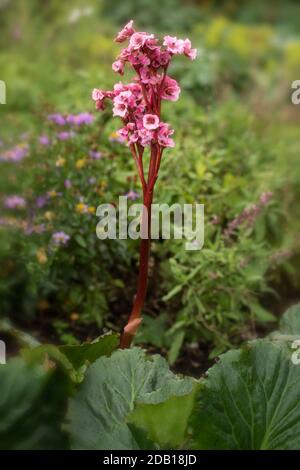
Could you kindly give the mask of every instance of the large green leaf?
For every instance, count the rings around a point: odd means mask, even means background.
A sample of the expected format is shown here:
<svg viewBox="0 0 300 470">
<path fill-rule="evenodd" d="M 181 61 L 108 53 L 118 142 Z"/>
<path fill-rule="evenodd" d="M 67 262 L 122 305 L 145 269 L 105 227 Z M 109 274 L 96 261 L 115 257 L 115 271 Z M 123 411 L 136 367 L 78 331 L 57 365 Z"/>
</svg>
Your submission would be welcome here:
<svg viewBox="0 0 300 470">
<path fill-rule="evenodd" d="M 87 342 L 79 345 L 69 346 L 70 345 L 57 346 L 49 344 L 39 346 L 35 348 L 23 350 L 23 356 L 28 362 L 35 363 L 41 363 L 49 359 L 64 368 L 68 373 L 71 379 L 76 382 L 80 382 L 83 378 L 88 365 L 93 363 L 97 359 L 102 356 L 108 356 L 118 347 L 119 341 L 118 335 L 115 333 L 109 333 L 89 343 Z"/>
<path fill-rule="evenodd" d="M 0 366 L 0 449 L 10 450 L 25 449 L 56 449 L 68 447 L 66 435 L 62 432 L 61 427 L 69 390 L 68 381 L 60 374 L 56 372 L 47 372 L 40 366 L 28 365 L 21 359 L 10 360 L 7 365 Z"/>
<path fill-rule="evenodd" d="M 220 361 L 209 370 L 207 378 L 203 380 L 203 388 L 199 398 L 198 409 L 193 415 L 193 425 L 195 433 L 195 447 L 201 449 L 300 449 L 300 366 L 292 364 L 290 351 L 282 345 L 263 340 L 259 340 L 249 344 L 248 348 L 229 352 L 220 357 Z"/>
<path fill-rule="evenodd" d="M 174 418 L 165 412 L 160 416 L 155 410 L 155 406 L 171 400 L 169 410 L 173 410 L 171 397 L 185 397 L 193 393 L 197 382 L 191 378 L 182 379 L 173 374 L 169 369 L 166 361 L 161 356 L 146 357 L 145 352 L 137 347 L 130 350 L 121 350 L 114 352 L 110 358 L 101 357 L 89 369 L 84 381 L 80 386 L 77 395 L 71 401 L 68 417 L 73 449 L 104 449 L 108 450 L 127 449 L 139 449 L 143 440 L 135 437 L 143 434 L 132 427 L 132 423 L 136 424 L 146 432 L 150 431 L 151 437 L 156 437 L 159 444 L 160 433 L 156 431 L 161 424 L 161 419 L 170 419 L 174 424 Z M 150 405 L 157 418 L 157 423 L 151 422 L 151 430 L 148 429 Z M 181 420 L 175 425 L 182 428 L 181 435 L 183 435 L 187 421 L 187 416 L 181 416 Z M 133 411 L 146 403 L 149 407 L 147 411 L 141 410 L 136 416 L 132 416 Z M 192 407 L 185 404 L 185 410 L 188 415 Z M 162 432 L 163 442 L 167 441 Z M 176 438 L 178 438 L 178 430 L 175 430 Z M 179 401 L 175 405 L 180 406 Z M 130 425 L 126 421 L 131 421 Z"/>
</svg>

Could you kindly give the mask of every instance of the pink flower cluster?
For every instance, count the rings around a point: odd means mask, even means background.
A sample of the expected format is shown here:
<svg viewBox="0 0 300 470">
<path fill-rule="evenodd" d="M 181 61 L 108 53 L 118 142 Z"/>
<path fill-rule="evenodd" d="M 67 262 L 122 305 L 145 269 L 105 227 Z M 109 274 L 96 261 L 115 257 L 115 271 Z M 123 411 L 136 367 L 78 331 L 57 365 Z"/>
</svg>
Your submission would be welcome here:
<svg viewBox="0 0 300 470">
<path fill-rule="evenodd" d="M 92 98 L 95 102 L 97 109 L 101 110 L 105 109 L 105 99 L 111 99 L 113 104 L 113 115 L 121 118 L 124 125 L 118 132 L 119 137 L 130 146 L 143 147 L 157 145 L 162 148 L 169 147 L 174 147 L 174 140 L 170 137 L 174 131 L 170 129 L 169 124 L 161 120 L 161 100 L 175 101 L 179 98 L 180 88 L 176 80 L 167 75 L 167 70 L 173 55 L 183 54 L 194 61 L 198 52 L 192 48 L 189 38 L 184 40 L 169 36 L 164 37 L 163 45 L 159 45 L 158 40 L 151 34 L 144 32 L 135 32 L 132 19 L 118 34 L 115 41 L 121 43 L 129 39 L 129 45 L 123 49 L 112 66 L 114 71 L 123 75 L 125 64 L 129 63 L 136 73 L 133 82 L 126 85 L 120 82 L 114 86 L 113 91 L 104 91 L 100 89 L 93 89 Z"/>
</svg>

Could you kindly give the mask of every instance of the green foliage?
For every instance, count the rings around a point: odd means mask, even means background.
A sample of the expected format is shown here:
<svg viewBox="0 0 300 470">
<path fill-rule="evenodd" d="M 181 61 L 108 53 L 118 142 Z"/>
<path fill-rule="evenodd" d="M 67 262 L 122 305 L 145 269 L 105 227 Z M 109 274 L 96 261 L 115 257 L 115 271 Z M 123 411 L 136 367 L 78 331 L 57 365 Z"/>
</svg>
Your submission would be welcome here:
<svg viewBox="0 0 300 470">
<path fill-rule="evenodd" d="M 48 362 L 50 360 L 53 365 L 62 367 L 74 382 L 79 382 L 83 380 L 85 372 L 88 366 L 97 360 L 100 356 L 109 356 L 118 347 L 119 341 L 118 335 L 111 333 L 113 334 L 107 334 L 91 342 L 83 343 L 79 345 L 64 345 L 60 346 L 48 345 L 41 345 L 32 349 L 25 349 L 23 352 L 23 357 L 30 363 L 36 364 L 44 361 Z"/>
<path fill-rule="evenodd" d="M 58 373 L 48 372 L 39 365 L 34 366 L 26 364 L 22 359 L 18 358 L 12 360 L 5 366 L 0 366 L 0 385 L 1 389 L 0 410 L 1 419 L 0 430 L 0 448 L 7 450 L 34 449 L 61 449 L 68 447 L 68 441 L 61 425 L 65 410 L 69 387 L 67 379 Z"/>
<path fill-rule="evenodd" d="M 252 338 L 262 329 L 269 329 L 276 320 L 270 307 L 299 291 L 299 193 L 300 183 L 297 108 L 290 105 L 290 83 L 299 73 L 299 40 L 296 2 L 288 1 L 282 7 L 277 0 L 271 16 L 268 7 L 257 1 L 230 5 L 225 2 L 183 2 L 179 0 L 155 1 L 89 2 L 88 6 L 82 1 L 67 3 L 51 0 L 42 5 L 36 0 L 25 2 L 2 2 L 0 20 L 2 40 L 0 63 L 1 77 L 9 84 L 7 106 L 0 106 L 1 132 L 1 154 L 16 144 L 29 145 L 29 156 L 20 164 L 0 163 L 1 204 L 6 195 L 19 194 L 26 198 L 27 210 L 2 212 L 0 237 L 0 309 L 2 317 L 11 321 L 13 329 L 29 331 L 33 329 L 39 339 L 74 345 L 98 336 L 100 331 L 120 330 L 130 309 L 135 291 L 137 270 L 137 241 L 98 241 L 95 232 L 97 220 L 93 212 L 100 203 L 116 203 L 118 196 L 134 190 L 141 194 L 141 189 L 135 179 L 136 171 L 127 149 L 113 140 L 116 127 L 107 111 L 91 125 L 77 129 L 73 138 L 62 142 L 56 137 L 61 128 L 48 123 L 47 116 L 51 112 L 75 113 L 87 110 L 94 112 L 89 91 L 95 86 L 110 88 L 114 80 L 110 65 L 120 48 L 111 40 L 121 25 L 133 16 L 138 27 L 184 37 L 188 35 L 199 49 L 199 58 L 190 65 L 180 59 L 170 72 L 183 85 L 180 100 L 164 110 L 164 119 L 174 124 L 176 148 L 164 155 L 154 202 L 176 203 L 197 202 L 205 204 L 205 243 L 203 251 L 191 253 L 185 251 L 183 243 L 174 240 L 153 242 L 148 298 L 145 308 L 146 316 L 137 343 L 163 349 L 171 363 L 175 362 L 187 345 L 199 345 L 209 351 L 212 357 L 241 342 L 241 338 Z M 224 235 L 227 225 L 247 207 L 256 203 L 263 191 L 274 191 L 273 200 L 259 215 L 251 228 L 240 226 L 229 241 Z M 51 239 L 53 232 L 63 230 L 70 236 L 69 244 L 54 249 Z M 47 203 L 43 208 L 35 208 L 37 197 L 50 193 Z M 41 233 L 27 233 L 28 224 L 46 229 Z M 51 146 L 39 145 L 39 135 L 48 135 Z M 103 157 L 96 161 L 90 157 L 90 150 L 102 152 Z M 83 213 L 76 206 L 85 203 L 91 212 Z M 67 178 L 73 185 L 67 189 L 64 184 Z"/>
<path fill-rule="evenodd" d="M 299 304 L 298 304 L 289 308 L 285 314 L 282 317 L 280 321 L 279 327 L 280 331 L 282 334 L 291 335 L 299 335 L 300 333 L 300 308 Z"/>
<path fill-rule="evenodd" d="M 161 32 L 167 31 L 172 32 L 185 31 L 189 30 L 192 26 L 200 17 L 200 12 L 192 2 L 188 2 L 183 9 L 181 0 L 165 0 L 163 3 L 158 0 L 133 0 L 120 2 L 117 0 L 103 0 L 103 13 L 120 26 L 126 24 L 130 18 L 134 18 L 137 24 L 144 30 L 153 30 Z"/>
<path fill-rule="evenodd" d="M 300 368 L 292 360 L 292 341 L 300 336 L 299 322 L 300 308 L 299 304 L 287 311 L 282 320 L 280 330 L 267 338 L 248 342 L 241 349 L 229 351 L 221 356 L 200 380 L 176 376 L 169 368 L 166 361 L 160 355 L 148 356 L 141 348 L 113 351 L 114 335 L 101 337 L 97 343 L 72 347 L 53 348 L 42 346 L 28 350 L 24 356 L 25 360 L 15 359 L 0 368 L 1 399 L 0 404 L 1 419 L 0 432 L 2 449 L 45 449 L 68 448 L 70 440 L 71 449 L 120 450 L 187 448 L 192 449 L 224 449 L 228 450 L 271 449 L 295 450 L 299 448 L 300 407 L 298 397 L 300 378 Z M 62 351 L 66 352 L 70 364 L 79 372 L 84 362 L 87 370 L 85 375 L 71 385 L 70 372 L 65 365 L 67 358 Z"/>
<path fill-rule="evenodd" d="M 283 317 L 281 324 L 281 338 L 276 334 L 272 335 L 272 342 L 267 339 L 254 341 L 241 350 L 230 351 L 220 357 L 220 361 L 208 371 L 208 376 L 202 382 L 203 387 L 199 396 L 198 411 L 192 416 L 195 429 L 195 447 L 202 449 L 275 449 L 294 450 L 299 448 L 300 444 L 299 436 L 300 426 L 300 408 L 298 391 L 300 382 L 300 367 L 291 361 L 292 351 L 290 347 L 291 337 L 284 336 L 285 332 L 300 335 L 299 321 L 300 309 L 299 304 L 288 311 Z"/>
<path fill-rule="evenodd" d="M 188 417 L 191 411 L 191 402 L 189 395 L 194 393 L 195 382 L 191 379 L 180 379 L 169 371 L 166 361 L 158 355 L 148 359 L 142 350 L 135 348 L 131 350 L 116 351 L 110 358 L 100 358 L 90 368 L 83 383 L 71 403 L 68 415 L 72 449 L 88 449 L 92 450 L 107 449 L 139 449 L 140 447 L 127 421 L 150 428 L 150 436 L 156 440 L 157 444 L 177 443 L 178 439 L 183 437 Z M 161 426 L 160 418 L 164 415 L 168 415 L 168 423 Z M 176 422 L 178 427 L 174 436 L 170 436 L 170 431 Z"/>
</svg>

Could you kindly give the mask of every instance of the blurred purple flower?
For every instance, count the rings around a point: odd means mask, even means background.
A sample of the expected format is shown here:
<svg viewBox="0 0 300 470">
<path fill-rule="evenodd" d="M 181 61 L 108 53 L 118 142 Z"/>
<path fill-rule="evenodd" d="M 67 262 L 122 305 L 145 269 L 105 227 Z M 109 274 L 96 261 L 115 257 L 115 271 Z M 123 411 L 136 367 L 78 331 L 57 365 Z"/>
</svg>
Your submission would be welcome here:
<svg viewBox="0 0 300 470">
<path fill-rule="evenodd" d="M 53 232 L 52 239 L 53 243 L 55 246 L 59 246 L 66 245 L 70 239 L 70 236 L 64 232 L 63 231 L 59 231 L 54 233 Z"/>
<path fill-rule="evenodd" d="M 48 115 L 48 120 L 53 122 L 59 126 L 64 126 L 66 124 L 66 120 L 63 115 L 62 115 L 58 113 L 56 113 Z"/>
<path fill-rule="evenodd" d="M 90 150 L 89 153 L 89 155 L 92 159 L 97 160 L 102 158 L 103 156 L 102 152 L 93 150 Z"/>
<path fill-rule="evenodd" d="M 26 202 L 24 198 L 20 196 L 16 195 L 12 195 L 5 198 L 4 202 L 4 206 L 9 209 L 18 209 L 23 208 L 26 206 Z"/>
<path fill-rule="evenodd" d="M 44 146 L 48 146 L 50 144 L 50 140 L 48 136 L 46 135 L 42 135 L 40 136 L 39 137 L 39 143 Z"/>
<path fill-rule="evenodd" d="M 91 185 L 95 184 L 96 182 L 96 178 L 95 177 L 91 177 L 88 179 L 88 183 Z"/>
<path fill-rule="evenodd" d="M 72 114 L 68 115 L 66 118 L 67 123 L 71 125 L 81 126 L 82 125 L 87 125 L 92 124 L 94 120 L 94 116 L 90 113 L 87 112 L 83 112 L 76 115 Z"/>
<path fill-rule="evenodd" d="M 71 131 L 63 131 L 58 133 L 57 134 L 57 138 L 61 141 L 65 141 L 71 138 L 75 135 L 75 133 Z"/>
<path fill-rule="evenodd" d="M 10 150 L 6 152 L 2 155 L 0 157 L 0 161 L 3 161 L 18 162 L 22 161 L 28 154 L 29 152 L 29 148 L 28 144 L 19 144 Z"/>
<path fill-rule="evenodd" d="M 133 201 L 139 198 L 140 196 L 139 194 L 132 190 L 129 191 L 129 192 L 124 195 L 129 199 Z"/>
<path fill-rule="evenodd" d="M 38 197 L 37 196 L 36 202 L 35 204 L 37 208 L 41 208 L 45 206 L 47 204 L 48 200 L 48 195 L 42 195 Z"/>
<path fill-rule="evenodd" d="M 64 181 L 64 185 L 66 189 L 69 189 L 72 185 L 72 184 L 71 180 L 67 179 Z"/>
</svg>

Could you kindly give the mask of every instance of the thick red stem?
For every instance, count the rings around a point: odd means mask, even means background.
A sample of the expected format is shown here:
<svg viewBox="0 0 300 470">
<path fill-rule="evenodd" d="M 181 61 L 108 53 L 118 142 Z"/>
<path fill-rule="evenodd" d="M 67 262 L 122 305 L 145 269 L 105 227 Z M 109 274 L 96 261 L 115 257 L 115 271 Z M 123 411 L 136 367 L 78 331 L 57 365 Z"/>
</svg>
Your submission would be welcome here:
<svg viewBox="0 0 300 470">
<path fill-rule="evenodd" d="M 137 292 L 129 319 L 121 337 L 120 346 L 122 349 L 129 348 L 139 326 L 141 322 L 141 311 L 146 297 L 148 278 L 148 271 L 151 236 L 151 207 L 153 196 L 152 190 L 144 194 L 144 208 L 142 216 L 141 230 L 142 234 L 146 226 L 147 228 L 147 238 L 142 238 L 140 245 L 139 270 Z"/>
</svg>

